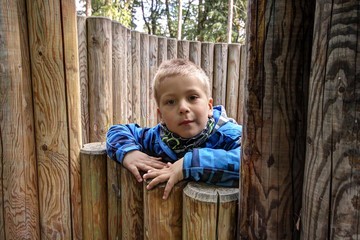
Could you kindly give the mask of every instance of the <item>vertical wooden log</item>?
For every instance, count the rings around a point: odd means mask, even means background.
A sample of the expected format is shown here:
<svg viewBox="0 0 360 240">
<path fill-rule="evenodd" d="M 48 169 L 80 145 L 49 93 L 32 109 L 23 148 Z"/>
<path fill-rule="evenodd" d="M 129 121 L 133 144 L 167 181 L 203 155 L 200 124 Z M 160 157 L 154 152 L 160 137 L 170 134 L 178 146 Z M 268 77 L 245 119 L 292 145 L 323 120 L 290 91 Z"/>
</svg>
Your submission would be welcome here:
<svg viewBox="0 0 360 240">
<path fill-rule="evenodd" d="M 81 102 L 80 93 L 78 47 L 77 34 L 77 21 L 75 3 L 73 0 L 62 0 L 61 3 L 62 23 L 62 27 L 64 42 L 64 53 L 66 97 L 67 105 L 68 130 L 69 140 L 70 182 L 70 189 L 71 193 L 70 197 L 71 205 L 71 219 L 72 239 L 83 239 L 82 234 L 82 222 L 81 199 L 81 187 L 80 164 L 80 149 L 82 145 L 81 118 Z"/>
<path fill-rule="evenodd" d="M 89 109 L 88 86 L 88 71 L 87 48 L 87 39 L 86 20 L 86 16 L 77 16 L 77 20 L 78 42 L 79 64 L 80 93 L 81 91 L 81 118 L 82 140 L 83 143 L 89 143 Z"/>
<path fill-rule="evenodd" d="M 238 87 L 239 85 L 238 92 L 238 96 L 237 112 L 237 116 L 236 120 L 239 124 L 243 125 L 244 105 L 244 100 L 245 98 L 244 93 L 245 83 L 246 67 L 247 69 L 246 60 L 246 50 L 245 45 L 241 45 L 240 54 L 241 55 L 240 60 L 240 71 L 239 82 Z"/>
<path fill-rule="evenodd" d="M 146 183 L 142 184 L 144 185 L 144 239 L 170 239 L 174 240 L 178 239 L 182 239 L 182 198 L 183 190 L 187 182 L 183 181 L 176 184 L 172 190 L 167 200 L 163 200 L 162 198 L 166 184 L 162 184 L 152 190 L 148 191 L 146 188 Z"/>
<path fill-rule="evenodd" d="M 214 49 L 214 66 L 212 92 L 214 103 L 214 105 L 221 105 L 225 106 L 226 102 L 226 84 L 227 62 L 227 53 L 228 49 L 227 44 L 226 44 L 218 43 L 220 44 L 215 44 Z"/>
<path fill-rule="evenodd" d="M 83 214 L 83 235 L 84 239 L 96 239 L 100 240 L 104 239 L 108 239 L 107 218 L 107 190 L 106 186 L 107 172 L 106 174 L 107 164 L 106 148 L 105 143 L 97 142 L 85 144 L 80 153 L 81 159 L 82 198 Z"/>
<path fill-rule="evenodd" d="M 133 108 L 133 82 L 132 63 L 132 34 L 130 29 L 127 29 L 127 55 L 126 53 L 127 59 L 127 94 L 128 98 L 127 107 L 127 112 L 128 122 L 133 122 L 134 117 Z"/>
<path fill-rule="evenodd" d="M 213 240 L 211 239 L 231 240 L 236 238 L 237 220 L 236 222 L 239 194 L 239 190 L 236 188 L 224 188 L 208 185 L 201 183 L 192 182 L 188 183 L 183 192 L 183 239 L 206 239 Z"/>
<path fill-rule="evenodd" d="M 149 126 L 155 126 L 157 123 L 157 107 L 156 102 L 154 97 L 153 84 L 153 80 L 155 75 L 158 68 L 158 45 L 159 45 L 158 41 L 158 37 L 154 36 L 149 36 L 149 96 L 148 94 L 149 102 L 148 110 L 149 114 Z"/>
<path fill-rule="evenodd" d="M 238 44 L 228 44 L 227 74 L 226 95 L 226 102 L 225 107 L 227 111 L 227 115 L 232 118 L 236 119 L 237 115 L 239 95 L 239 85 L 240 63 L 241 58 L 240 51 L 240 45 Z"/>
<path fill-rule="evenodd" d="M 196 64 L 196 65 L 200 66 L 201 64 L 201 42 L 197 41 L 190 41 L 189 50 L 189 60 Z"/>
<path fill-rule="evenodd" d="M 64 59 L 64 38 L 62 26 L 62 10 L 59 1 L 50 1 L 46 2 L 39 0 L 27 1 L 28 21 L 33 91 L 34 112 L 35 120 L 36 150 L 38 162 L 39 204 L 40 209 L 41 235 L 41 239 L 72 239 L 71 222 L 71 213 L 70 172 L 70 151 L 69 140 L 70 136 L 68 130 L 70 126 L 67 108 L 70 108 L 66 92 L 66 75 L 65 71 L 66 63 Z"/>
<path fill-rule="evenodd" d="M 139 240 L 143 240 L 144 236 L 143 232 L 144 230 L 143 197 L 143 188 L 142 183 L 137 182 L 135 178 L 130 171 L 123 167 L 121 167 L 121 194 L 122 216 L 122 239 L 126 240 L 130 239 L 131 240 L 135 239 Z"/>
<path fill-rule="evenodd" d="M 90 125 L 89 140 L 90 142 L 103 141 L 105 140 L 107 130 L 111 126 L 113 121 L 112 100 L 112 28 L 110 19 L 102 17 L 89 17 L 87 20 L 88 51 L 89 91 L 89 121 Z"/>
<path fill-rule="evenodd" d="M 213 89 L 213 72 L 214 54 L 214 44 L 212 43 L 201 43 L 201 66 L 209 78 L 210 82 L 210 89 Z M 213 94 L 211 93 L 210 93 L 211 95 Z"/>
<path fill-rule="evenodd" d="M 149 35 L 147 34 L 142 33 L 141 35 L 140 33 L 140 50 L 139 54 L 140 62 L 140 97 L 139 95 L 140 103 L 140 123 L 139 121 L 140 126 L 144 127 L 149 126 L 149 111 L 148 113 L 149 105 L 149 86 L 150 88 L 149 79 Z"/>
<path fill-rule="evenodd" d="M 359 66 L 360 60 L 360 1 L 316 1 L 313 50 L 312 54 L 310 83 L 309 92 L 307 144 L 304 183 L 303 206 L 301 214 L 302 229 L 301 234 L 301 239 L 360 239 L 360 107 L 359 103 L 360 89 L 360 70 Z"/>
<path fill-rule="evenodd" d="M 40 239 L 39 218 L 38 185 L 37 179 L 33 109 L 31 83 L 29 49 L 27 24 L 27 18 L 25 2 L 16 0 L 17 1 L 1 1 L 0 4 L 0 144 L 0 180 L 0 239 Z"/>
<path fill-rule="evenodd" d="M 177 43 L 177 58 L 189 59 L 189 49 L 190 45 L 189 41 L 183 40 L 179 40 Z"/>
<path fill-rule="evenodd" d="M 131 53 L 132 75 L 132 112 L 133 116 L 132 117 L 132 121 L 139 124 L 141 123 L 141 110 L 140 105 L 141 107 L 141 81 L 140 74 L 141 70 L 140 59 L 140 33 L 132 30 L 131 35 Z"/>
<path fill-rule="evenodd" d="M 118 22 L 113 21 L 112 24 L 112 77 L 113 87 L 112 85 L 113 93 L 113 124 L 123 123 L 123 124 L 128 122 L 127 114 L 127 105 L 129 97 L 127 93 L 127 32 L 126 28 Z"/>
<path fill-rule="evenodd" d="M 158 62 L 158 67 L 163 61 L 167 60 L 167 38 L 163 37 L 157 37 L 158 39 Z"/>
<path fill-rule="evenodd" d="M 177 53 L 178 49 L 177 51 L 177 45 L 178 47 L 177 41 L 176 39 L 168 38 L 167 41 L 167 59 L 172 59 L 177 58 L 178 54 Z"/>
<path fill-rule="evenodd" d="M 247 81 L 245 91 L 245 109 L 241 171 L 240 235 L 240 239 L 297 239 L 299 232 L 294 227 L 299 215 L 301 202 L 305 144 L 307 87 L 308 87 L 313 11 L 312 0 L 291 1 L 281 0 L 276 2 L 250 1 L 248 7 L 247 50 Z"/>
</svg>

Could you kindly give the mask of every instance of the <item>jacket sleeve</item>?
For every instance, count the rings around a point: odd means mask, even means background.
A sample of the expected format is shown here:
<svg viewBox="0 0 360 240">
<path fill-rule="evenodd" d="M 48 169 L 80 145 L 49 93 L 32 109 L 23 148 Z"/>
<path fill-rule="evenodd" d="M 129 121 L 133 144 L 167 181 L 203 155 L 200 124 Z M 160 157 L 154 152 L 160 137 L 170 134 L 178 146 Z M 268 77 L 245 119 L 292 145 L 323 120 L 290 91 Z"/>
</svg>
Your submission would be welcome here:
<svg viewBox="0 0 360 240">
<path fill-rule="evenodd" d="M 144 128 L 140 128 L 137 124 L 120 124 L 118 125 L 114 125 L 110 127 L 107 133 L 106 142 L 106 149 L 108 156 L 112 159 L 117 161 L 121 163 L 126 153 L 136 150 L 143 151 L 144 145 L 144 136 L 148 129 Z"/>
</svg>

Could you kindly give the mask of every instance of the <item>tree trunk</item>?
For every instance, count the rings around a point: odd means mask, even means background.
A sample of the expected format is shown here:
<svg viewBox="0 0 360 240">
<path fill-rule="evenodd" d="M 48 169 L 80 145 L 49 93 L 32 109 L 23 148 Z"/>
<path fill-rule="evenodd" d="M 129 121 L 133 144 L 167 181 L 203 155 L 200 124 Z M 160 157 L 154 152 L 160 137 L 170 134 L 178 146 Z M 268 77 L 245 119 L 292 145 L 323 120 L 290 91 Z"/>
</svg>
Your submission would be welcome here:
<svg viewBox="0 0 360 240">
<path fill-rule="evenodd" d="M 86 0 L 86 16 L 91 16 L 92 14 L 92 9 L 91 0 Z"/>
<path fill-rule="evenodd" d="M 178 21 L 178 28 L 177 39 L 180 40 L 181 40 L 182 24 L 182 0 L 179 0 L 179 6 Z"/>
<path fill-rule="evenodd" d="M 229 0 L 228 3 L 228 17 L 227 34 L 227 42 L 230 43 L 231 43 L 232 29 L 233 13 L 233 0 Z"/>
</svg>

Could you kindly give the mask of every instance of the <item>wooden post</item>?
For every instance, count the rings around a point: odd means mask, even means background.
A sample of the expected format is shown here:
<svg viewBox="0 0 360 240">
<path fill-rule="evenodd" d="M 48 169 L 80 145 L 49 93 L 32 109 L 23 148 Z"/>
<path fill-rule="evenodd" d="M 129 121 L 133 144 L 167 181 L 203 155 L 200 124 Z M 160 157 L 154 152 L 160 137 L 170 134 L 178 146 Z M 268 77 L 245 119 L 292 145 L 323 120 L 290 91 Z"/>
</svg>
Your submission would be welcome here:
<svg viewBox="0 0 360 240">
<path fill-rule="evenodd" d="M 244 97 L 245 79 L 245 75 L 247 66 L 246 63 L 246 51 L 245 45 L 241 45 L 240 56 L 241 54 L 240 61 L 240 71 L 239 82 L 238 87 L 239 85 L 238 92 L 238 97 L 237 112 L 237 116 L 236 120 L 239 124 L 243 125 L 244 106 L 244 102 L 245 96 Z"/>
<path fill-rule="evenodd" d="M 141 32 L 140 37 L 140 50 L 139 54 L 140 66 L 140 97 L 139 95 L 140 101 L 140 123 L 139 121 L 140 126 L 145 127 L 149 126 L 149 110 L 148 112 L 149 106 L 149 52 L 149 35 Z"/>
<path fill-rule="evenodd" d="M 102 17 L 88 17 L 87 20 L 88 53 L 89 81 L 89 121 L 90 125 L 89 140 L 90 142 L 103 141 L 105 140 L 106 132 L 113 122 L 112 99 L 112 27 L 110 19 Z"/>
<path fill-rule="evenodd" d="M 237 220 L 237 213 L 239 194 L 239 190 L 236 188 L 225 188 L 208 185 L 203 183 L 189 182 L 183 192 L 183 239 L 207 239 L 211 240 L 219 239 L 223 240 L 227 239 L 229 240 L 236 239 Z"/>
<path fill-rule="evenodd" d="M 168 38 L 167 41 L 167 58 L 168 60 L 172 59 L 177 58 L 178 54 L 176 53 L 178 52 L 177 48 L 178 44 L 177 46 L 177 41 L 176 39 Z"/>
<path fill-rule="evenodd" d="M 189 59 L 189 48 L 190 46 L 189 41 L 183 40 L 179 40 L 177 43 L 177 58 Z"/>
<path fill-rule="evenodd" d="M 128 98 L 127 107 L 127 117 L 128 117 L 127 121 L 130 122 L 134 122 L 133 100 L 133 90 L 133 74 L 132 70 L 133 66 L 132 61 L 132 34 L 130 29 L 127 29 L 126 40 L 127 47 L 126 56 L 127 60 L 126 62 L 127 70 L 126 68 L 127 75 L 126 73 L 127 79 L 127 94 Z"/>
<path fill-rule="evenodd" d="M 140 74 L 141 70 L 140 63 L 140 32 L 135 31 L 131 31 L 131 53 L 132 75 L 132 122 L 139 124 L 141 124 L 141 78 Z"/>
<path fill-rule="evenodd" d="M 155 188 L 150 191 L 146 190 L 146 183 L 144 183 L 144 239 L 171 239 L 175 240 L 177 239 L 182 240 L 182 198 L 183 190 L 187 182 L 183 181 L 176 184 L 172 190 L 167 200 L 163 200 L 162 198 L 166 184 L 162 184 Z"/>
<path fill-rule="evenodd" d="M 135 239 L 139 240 L 143 240 L 144 236 L 143 232 L 144 230 L 144 226 L 143 201 L 143 188 L 142 183 L 137 182 L 135 178 L 130 171 L 123 167 L 121 167 L 121 198 L 122 220 L 122 239 L 127 240 L 131 240 Z"/>
<path fill-rule="evenodd" d="M 163 37 L 157 37 L 158 41 L 158 62 L 158 67 L 163 61 L 167 60 L 167 38 Z"/>
<path fill-rule="evenodd" d="M 201 64 L 201 42 L 197 41 L 190 41 L 189 52 L 189 60 L 196 64 L 196 65 L 200 66 Z"/>
<path fill-rule="evenodd" d="M 212 43 L 201 43 L 201 67 L 205 72 L 209 78 L 210 82 L 210 89 L 212 92 L 213 86 L 213 75 L 214 51 L 214 44 Z M 211 95 L 213 94 L 211 93 L 210 93 Z"/>
<path fill-rule="evenodd" d="M 35 144 L 34 118 L 31 83 L 29 48 L 27 22 L 26 5 L 24 1 L 16 0 L 12 1 L 0 1 L 0 8 L 0 126 L 0 174 L 0 239 L 8 240 L 11 239 L 40 239 L 40 230 L 38 190 Z"/>
<path fill-rule="evenodd" d="M 360 239 L 360 109 L 359 105 L 360 87 L 360 1 L 326 1 L 316 1 L 314 37 L 311 65 L 310 88 L 309 86 L 308 122 L 306 157 L 304 181 L 303 207 L 301 213 L 301 239 Z"/>
<path fill-rule="evenodd" d="M 247 68 L 245 94 L 245 107 L 241 170 L 239 219 L 240 231 L 240 239 L 297 239 L 299 234 L 295 226 L 300 210 L 301 204 L 303 173 L 305 154 L 306 111 L 312 32 L 313 1 L 307 0 L 295 1 L 279 0 L 273 5 L 265 1 L 248 1 L 248 21 L 246 50 L 247 58 Z"/>
<path fill-rule="evenodd" d="M 155 75 L 158 68 L 158 45 L 159 45 L 158 41 L 158 37 L 154 36 L 149 36 L 149 96 L 148 94 L 149 102 L 148 110 L 149 126 L 151 127 L 156 125 L 157 123 L 157 107 L 153 91 L 153 80 Z"/>
<path fill-rule="evenodd" d="M 83 216 L 83 239 L 98 239 L 108 239 L 107 198 L 107 160 L 105 143 L 96 142 L 85 144 L 80 153 L 81 159 L 82 200 Z"/>
<path fill-rule="evenodd" d="M 227 44 L 217 43 L 219 44 L 215 44 L 214 49 L 214 63 L 212 92 L 214 103 L 214 105 L 221 105 L 225 106 L 226 102 L 226 83 L 227 79 L 226 75 L 227 71 L 227 60 L 228 48 Z"/>
</svg>

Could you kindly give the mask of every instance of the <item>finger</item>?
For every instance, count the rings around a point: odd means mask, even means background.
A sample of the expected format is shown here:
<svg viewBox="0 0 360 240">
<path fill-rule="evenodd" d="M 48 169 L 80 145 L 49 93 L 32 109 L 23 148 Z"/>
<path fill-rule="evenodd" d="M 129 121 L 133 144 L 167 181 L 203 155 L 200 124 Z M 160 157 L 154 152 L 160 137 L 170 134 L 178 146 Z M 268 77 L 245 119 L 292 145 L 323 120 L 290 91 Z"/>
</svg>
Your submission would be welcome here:
<svg viewBox="0 0 360 240">
<path fill-rule="evenodd" d="M 163 196 L 163 198 L 165 201 L 168 197 L 171 191 L 174 186 L 173 180 L 172 182 L 170 178 L 166 185 Z"/>
<path fill-rule="evenodd" d="M 128 169 L 134 176 L 138 182 L 142 182 L 143 179 L 142 178 L 137 168 L 138 167 L 133 166 Z"/>
<path fill-rule="evenodd" d="M 153 188 L 157 185 L 163 182 L 167 181 L 168 177 L 167 177 L 163 175 L 161 176 L 159 176 L 150 181 L 150 183 L 148 184 L 146 188 L 149 190 L 151 190 Z"/>
</svg>

